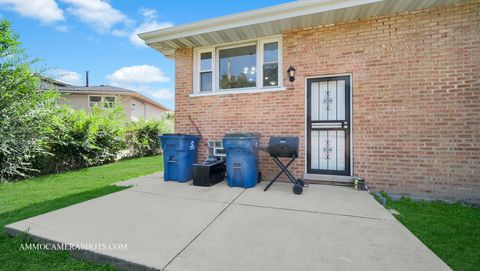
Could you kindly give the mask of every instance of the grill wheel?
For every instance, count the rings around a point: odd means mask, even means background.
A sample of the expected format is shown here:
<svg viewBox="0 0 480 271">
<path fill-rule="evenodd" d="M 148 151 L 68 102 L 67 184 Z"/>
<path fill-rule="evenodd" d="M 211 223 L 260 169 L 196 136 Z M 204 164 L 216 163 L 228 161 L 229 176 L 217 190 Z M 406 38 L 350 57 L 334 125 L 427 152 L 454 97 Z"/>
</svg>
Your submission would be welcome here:
<svg viewBox="0 0 480 271">
<path fill-rule="evenodd" d="M 302 194 L 303 190 L 303 187 L 298 184 L 296 184 L 293 186 L 293 190 L 294 194 L 298 195 Z"/>
</svg>

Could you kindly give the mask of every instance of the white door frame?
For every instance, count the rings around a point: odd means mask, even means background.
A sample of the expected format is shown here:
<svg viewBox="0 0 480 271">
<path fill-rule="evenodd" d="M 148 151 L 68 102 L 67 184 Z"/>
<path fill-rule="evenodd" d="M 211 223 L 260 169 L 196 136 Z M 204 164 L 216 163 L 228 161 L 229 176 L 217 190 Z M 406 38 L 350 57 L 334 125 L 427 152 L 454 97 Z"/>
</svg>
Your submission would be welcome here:
<svg viewBox="0 0 480 271">
<path fill-rule="evenodd" d="M 349 122 L 350 136 L 350 176 L 353 176 L 354 169 L 353 158 L 353 147 L 354 149 L 353 140 L 353 127 L 354 123 L 353 116 L 353 86 L 352 77 L 353 77 L 352 73 L 342 73 L 340 74 L 333 74 L 317 76 L 311 76 L 305 77 L 304 86 L 304 91 L 305 101 L 304 108 L 305 106 L 304 115 L 304 143 L 305 141 L 304 148 L 304 174 L 307 174 L 307 160 L 308 154 L 307 152 L 308 148 L 307 143 L 308 145 L 307 134 L 307 125 L 308 105 L 307 107 L 308 99 L 307 95 L 308 89 L 308 79 L 323 78 L 341 76 L 349 76 L 350 80 L 350 124 Z M 335 176 L 334 174 L 330 176 Z M 313 174 L 308 174 L 311 175 Z"/>
</svg>

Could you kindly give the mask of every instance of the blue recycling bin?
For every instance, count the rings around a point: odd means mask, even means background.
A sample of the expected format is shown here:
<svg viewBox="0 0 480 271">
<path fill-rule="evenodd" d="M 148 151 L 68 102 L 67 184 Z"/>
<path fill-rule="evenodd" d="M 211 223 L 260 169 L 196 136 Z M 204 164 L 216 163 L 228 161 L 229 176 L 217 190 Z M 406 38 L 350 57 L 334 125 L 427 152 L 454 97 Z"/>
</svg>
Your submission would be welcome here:
<svg viewBox="0 0 480 271">
<path fill-rule="evenodd" d="M 249 188 L 253 187 L 257 184 L 259 175 L 258 154 L 260 135 L 253 133 L 238 133 L 236 134 L 226 134 L 223 138 L 222 142 L 226 155 L 227 183 L 230 187 L 238 187 Z"/>
<path fill-rule="evenodd" d="M 159 137 L 161 142 L 163 152 L 164 164 L 164 180 L 169 181 L 186 182 L 192 179 L 193 171 L 193 165 L 196 161 L 198 146 L 198 144 L 200 137 L 196 135 L 178 134 L 164 134 Z"/>
</svg>

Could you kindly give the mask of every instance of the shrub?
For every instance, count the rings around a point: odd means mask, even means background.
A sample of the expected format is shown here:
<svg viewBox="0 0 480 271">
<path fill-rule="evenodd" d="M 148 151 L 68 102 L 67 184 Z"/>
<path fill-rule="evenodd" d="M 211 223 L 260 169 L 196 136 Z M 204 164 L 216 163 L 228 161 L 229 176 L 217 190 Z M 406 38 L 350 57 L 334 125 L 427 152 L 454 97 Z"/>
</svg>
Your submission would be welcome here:
<svg viewBox="0 0 480 271">
<path fill-rule="evenodd" d="M 124 148 L 123 135 L 124 123 L 125 123 L 122 110 L 119 106 L 114 109 L 107 109 L 97 108 L 88 113 L 80 110 L 74 110 L 65 106 L 61 111 L 54 123 L 52 131 L 50 135 L 48 152 L 52 155 L 45 155 L 37 165 L 43 173 L 57 172 L 107 163 L 115 160 L 119 151 Z"/>
<path fill-rule="evenodd" d="M 39 80 L 37 76 L 31 69 L 31 62 L 18 41 L 18 36 L 11 32 L 9 22 L 5 20 L 0 20 L 0 178 L 2 182 L 21 179 L 31 175 L 55 172 L 103 164 L 116 160 L 124 149 L 128 156 L 141 156 L 158 154 L 160 150 L 158 134 L 169 132 L 173 130 L 173 115 L 168 115 L 160 121 L 143 121 L 128 124 L 124 118 L 123 108 L 118 104 L 113 108 L 97 108 L 88 113 L 81 111 L 76 111 L 66 106 L 60 106 L 58 102 L 60 95 L 55 90 L 47 91 L 40 90 Z"/>
<path fill-rule="evenodd" d="M 10 31 L 10 22 L 0 19 L 0 138 L 0 182 L 26 177 L 38 171 L 32 164 L 35 159 L 46 154 L 48 136 L 51 130 L 51 119 L 59 109 L 57 104 L 58 94 L 53 91 L 38 91 L 39 80 L 31 70 L 30 65 L 34 61 L 30 61 L 18 41 L 18 36 Z"/>
<path fill-rule="evenodd" d="M 159 121 L 148 121 L 142 120 L 138 122 L 132 122 L 127 126 L 125 134 L 125 141 L 127 149 L 126 156 L 135 157 L 142 156 L 146 156 L 158 154 L 161 152 L 161 146 L 158 137 L 160 134 L 167 133 L 171 133 L 173 130 L 173 123 L 171 115 L 167 115 Z"/>
</svg>

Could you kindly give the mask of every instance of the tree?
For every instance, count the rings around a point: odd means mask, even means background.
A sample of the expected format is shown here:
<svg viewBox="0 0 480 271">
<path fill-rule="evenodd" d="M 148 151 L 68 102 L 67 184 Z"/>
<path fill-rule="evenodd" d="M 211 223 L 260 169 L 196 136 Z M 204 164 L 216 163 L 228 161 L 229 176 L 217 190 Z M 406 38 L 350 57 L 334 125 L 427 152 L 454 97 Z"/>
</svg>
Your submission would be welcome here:
<svg viewBox="0 0 480 271">
<path fill-rule="evenodd" d="M 57 101 L 59 97 L 56 91 L 41 91 L 39 87 L 39 80 L 31 68 L 32 62 L 18 40 L 18 35 L 11 31 L 10 23 L 3 19 L 0 23 L 0 181 L 4 182 L 28 176 L 37 170 L 32 167 L 32 163 L 38 157 L 46 154 L 46 145 L 53 118 L 58 109 Z"/>
</svg>

